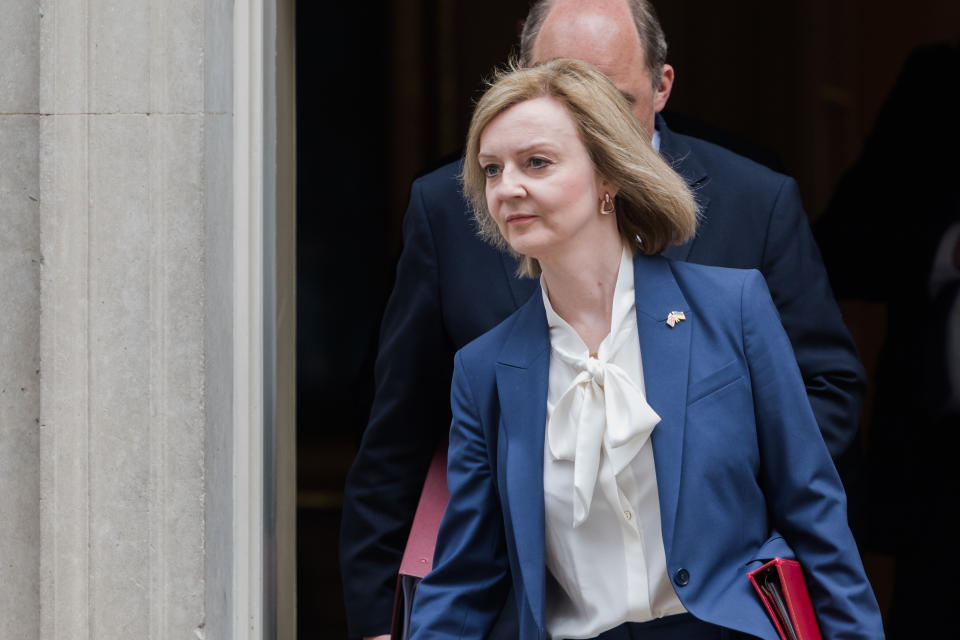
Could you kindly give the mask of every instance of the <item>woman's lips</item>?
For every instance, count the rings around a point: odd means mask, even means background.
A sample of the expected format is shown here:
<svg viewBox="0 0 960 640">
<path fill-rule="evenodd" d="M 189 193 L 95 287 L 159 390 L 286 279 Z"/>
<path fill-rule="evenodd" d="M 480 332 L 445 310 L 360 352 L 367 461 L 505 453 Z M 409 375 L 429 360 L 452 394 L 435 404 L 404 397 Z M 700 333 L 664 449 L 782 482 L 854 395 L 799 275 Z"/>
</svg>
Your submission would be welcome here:
<svg viewBox="0 0 960 640">
<path fill-rule="evenodd" d="M 507 224 L 512 225 L 517 225 L 526 223 L 531 221 L 537 217 L 533 215 L 521 214 L 516 214 L 507 216 Z"/>
</svg>

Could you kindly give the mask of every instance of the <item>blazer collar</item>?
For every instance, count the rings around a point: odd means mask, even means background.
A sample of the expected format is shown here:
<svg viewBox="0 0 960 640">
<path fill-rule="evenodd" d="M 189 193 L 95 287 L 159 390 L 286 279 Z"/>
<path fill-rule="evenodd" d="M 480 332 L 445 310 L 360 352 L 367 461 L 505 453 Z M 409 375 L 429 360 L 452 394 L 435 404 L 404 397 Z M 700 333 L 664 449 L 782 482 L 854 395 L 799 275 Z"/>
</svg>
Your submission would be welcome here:
<svg viewBox="0 0 960 640">
<path fill-rule="evenodd" d="M 706 214 L 711 200 L 703 188 L 709 180 L 709 176 L 706 170 L 696 157 L 685 137 L 671 131 L 660 114 L 657 113 L 655 126 L 660 135 L 660 154 L 676 172 L 682 176 L 693 192 L 701 213 Z M 669 247 L 664 253 L 667 258 L 684 261 L 689 257 L 695 237 L 683 244 Z"/>
<path fill-rule="evenodd" d="M 543 468 L 546 410 L 550 354 L 549 330 L 541 297 L 533 294 L 516 315 L 512 328 L 497 357 L 496 374 L 502 426 L 500 437 L 506 439 L 503 457 L 505 490 L 523 584 L 536 622 L 544 628 L 545 586 Z M 674 277 L 670 261 L 660 256 L 638 255 L 634 259 L 636 314 L 647 401 L 662 419 L 652 433 L 664 542 L 668 556 L 671 550 L 681 477 L 691 330 L 696 320 Z M 687 319 L 670 328 L 665 322 L 670 311 L 683 311 Z"/>
</svg>

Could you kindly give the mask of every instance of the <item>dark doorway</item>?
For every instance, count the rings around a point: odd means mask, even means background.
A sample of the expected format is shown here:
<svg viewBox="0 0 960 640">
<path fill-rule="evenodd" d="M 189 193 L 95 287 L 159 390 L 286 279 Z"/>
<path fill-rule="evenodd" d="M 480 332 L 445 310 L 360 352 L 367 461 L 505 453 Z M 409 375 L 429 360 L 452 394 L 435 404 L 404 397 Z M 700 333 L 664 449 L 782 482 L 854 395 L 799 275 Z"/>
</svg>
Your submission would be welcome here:
<svg viewBox="0 0 960 640">
<path fill-rule="evenodd" d="M 380 318 L 392 286 L 395 263 L 400 250 L 400 226 L 411 181 L 417 175 L 458 154 L 475 91 L 493 65 L 505 60 L 516 38 L 518 23 L 528 7 L 526 0 L 501 0 L 476 6 L 444 0 L 398 1 L 386 3 L 296 3 L 297 161 L 297 483 L 298 630 L 300 638 L 347 637 L 337 553 L 344 480 L 365 427 L 373 391 L 373 371 Z"/>
<path fill-rule="evenodd" d="M 337 550 L 343 481 L 365 421 L 372 389 L 372 369 L 380 311 L 389 287 L 391 218 L 388 205 L 390 108 L 389 77 L 381 68 L 390 55 L 389 15 L 369 3 L 296 2 L 298 152 L 297 209 L 297 327 L 298 630 L 300 638 L 346 637 Z"/>
</svg>

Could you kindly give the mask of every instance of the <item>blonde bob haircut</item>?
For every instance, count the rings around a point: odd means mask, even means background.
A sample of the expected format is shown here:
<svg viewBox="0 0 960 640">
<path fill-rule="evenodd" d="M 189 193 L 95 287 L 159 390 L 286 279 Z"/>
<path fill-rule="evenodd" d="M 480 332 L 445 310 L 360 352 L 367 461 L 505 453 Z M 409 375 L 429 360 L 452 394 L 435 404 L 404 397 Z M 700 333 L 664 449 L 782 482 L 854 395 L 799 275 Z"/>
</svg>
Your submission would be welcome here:
<svg viewBox="0 0 960 640">
<path fill-rule="evenodd" d="M 539 97 L 550 97 L 562 104 L 572 119 L 597 173 L 618 189 L 614 203 L 619 232 L 626 244 L 645 254 L 659 254 L 671 244 L 681 244 L 694 235 L 698 218 L 697 205 L 687 184 L 660 156 L 651 146 L 649 137 L 632 114 L 624 97 L 600 71 L 587 63 L 572 59 L 555 59 L 537 66 L 519 69 L 514 62 L 505 69 L 496 72 L 488 88 L 476 105 L 468 133 L 462 179 L 464 192 L 479 227 L 480 236 L 497 247 L 512 252 L 488 209 L 485 193 L 485 174 L 478 160 L 481 136 L 488 124 L 500 114 L 516 104 Z M 534 258 L 522 256 L 518 274 L 530 277 L 540 275 L 540 265 Z"/>
</svg>

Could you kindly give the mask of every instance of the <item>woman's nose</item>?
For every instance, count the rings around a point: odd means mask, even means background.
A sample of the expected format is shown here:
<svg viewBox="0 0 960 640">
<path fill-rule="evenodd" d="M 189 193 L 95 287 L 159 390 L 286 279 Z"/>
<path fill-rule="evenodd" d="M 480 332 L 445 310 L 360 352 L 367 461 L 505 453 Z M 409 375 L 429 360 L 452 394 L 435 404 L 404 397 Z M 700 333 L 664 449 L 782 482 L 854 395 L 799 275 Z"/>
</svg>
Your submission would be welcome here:
<svg viewBox="0 0 960 640">
<path fill-rule="evenodd" d="M 500 181 L 501 193 L 501 197 L 507 198 L 510 197 L 520 197 L 526 195 L 525 183 L 521 172 L 513 168 L 504 168 Z"/>
</svg>

